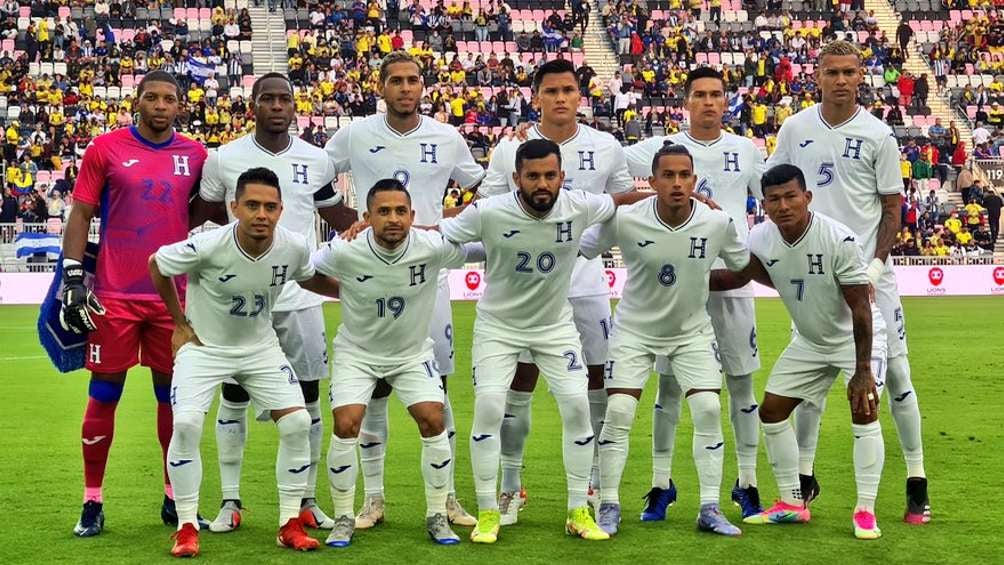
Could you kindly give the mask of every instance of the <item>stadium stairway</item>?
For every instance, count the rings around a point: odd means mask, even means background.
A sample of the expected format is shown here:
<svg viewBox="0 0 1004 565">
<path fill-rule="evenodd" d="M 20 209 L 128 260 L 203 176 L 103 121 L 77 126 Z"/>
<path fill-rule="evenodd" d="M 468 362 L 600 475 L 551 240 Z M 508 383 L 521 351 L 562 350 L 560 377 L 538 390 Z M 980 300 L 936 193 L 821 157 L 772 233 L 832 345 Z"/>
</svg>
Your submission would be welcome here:
<svg viewBox="0 0 1004 565">
<path fill-rule="evenodd" d="M 590 0 L 590 21 L 583 38 L 583 48 L 585 59 L 596 72 L 599 79 L 604 86 L 620 67 L 618 58 L 614 51 L 603 24 L 598 2 Z"/>
<path fill-rule="evenodd" d="M 252 37 L 253 55 L 253 62 L 255 74 L 259 76 L 267 72 L 277 72 L 285 74 L 287 70 L 286 41 L 286 25 L 281 11 L 269 12 L 263 3 L 262 7 L 248 7 L 254 33 Z"/>
</svg>

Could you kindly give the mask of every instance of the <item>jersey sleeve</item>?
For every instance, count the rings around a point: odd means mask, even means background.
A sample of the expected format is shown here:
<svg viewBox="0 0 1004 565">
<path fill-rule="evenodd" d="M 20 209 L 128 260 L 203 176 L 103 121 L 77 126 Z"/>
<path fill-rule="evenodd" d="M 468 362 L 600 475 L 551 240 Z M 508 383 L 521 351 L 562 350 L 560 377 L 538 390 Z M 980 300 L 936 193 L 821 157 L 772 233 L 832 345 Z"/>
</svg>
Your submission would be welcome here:
<svg viewBox="0 0 1004 565">
<path fill-rule="evenodd" d="M 662 145 L 665 139 L 662 137 L 654 137 L 624 148 L 625 159 L 630 175 L 637 178 L 647 178 L 652 176 L 652 159 L 654 155 Z"/>
<path fill-rule="evenodd" d="M 451 174 L 451 178 L 460 184 L 462 188 L 469 189 L 478 185 L 485 179 L 485 170 L 474 158 L 464 138 L 457 131 L 455 134 L 455 150 L 453 158 L 455 164 Z"/>
<path fill-rule="evenodd" d="M 334 184 L 337 180 L 337 172 L 334 165 L 330 159 L 327 159 L 325 166 L 321 188 L 314 193 L 313 197 L 315 208 L 320 209 L 335 206 L 343 201 L 343 196 L 341 192 L 336 189 Z"/>
<path fill-rule="evenodd" d="M 311 261 L 311 250 L 305 238 L 297 236 L 294 240 L 299 252 L 298 260 L 291 278 L 296 281 L 304 281 L 312 278 L 317 271 Z"/>
<path fill-rule="evenodd" d="M 754 171 L 749 180 L 748 185 L 748 189 L 753 196 L 758 199 L 763 199 L 761 179 L 766 170 L 766 164 L 760 150 L 754 145 L 750 144 L 749 149 L 751 156 L 751 161 L 754 165 Z"/>
<path fill-rule="evenodd" d="M 481 210 L 479 206 L 479 202 L 475 201 L 472 205 L 468 206 L 456 217 L 442 220 L 439 225 L 440 231 L 445 238 L 456 243 L 466 243 L 481 240 L 482 228 Z"/>
<path fill-rule="evenodd" d="M 220 162 L 219 149 L 209 152 L 203 168 L 199 191 L 199 195 L 201 199 L 207 202 L 225 202 L 226 189 L 222 181 L 222 176 L 220 168 Z"/>
<path fill-rule="evenodd" d="M 510 144 L 503 140 L 495 148 L 492 152 L 485 177 L 478 189 L 479 196 L 483 197 L 492 196 L 505 193 L 509 190 L 507 167 L 503 164 L 508 160 L 512 160 L 513 158 L 508 149 Z"/>
<path fill-rule="evenodd" d="M 608 194 L 602 194 L 598 195 L 584 192 L 579 192 L 585 199 L 587 210 L 587 226 L 589 226 L 606 221 L 613 217 L 616 209 L 613 198 Z"/>
<path fill-rule="evenodd" d="M 614 139 L 610 146 L 611 156 L 614 161 L 610 174 L 607 179 L 605 190 L 608 194 L 613 194 L 632 191 L 634 187 L 634 181 L 628 166 L 624 149 Z"/>
<path fill-rule="evenodd" d="M 604 222 L 587 228 L 583 233 L 580 239 L 580 254 L 587 259 L 592 259 L 608 251 L 614 246 L 616 238 L 617 221 L 615 217 Z"/>
<path fill-rule="evenodd" d="M 351 171 L 351 126 L 345 126 L 340 128 L 335 132 L 327 143 L 324 149 L 334 170 L 335 175 Z"/>
<path fill-rule="evenodd" d="M 328 242 L 315 251 L 311 256 L 310 261 L 314 268 L 322 274 L 336 278 L 339 278 L 340 274 L 338 270 L 338 258 L 345 244 L 344 240 L 336 238 Z"/>
<path fill-rule="evenodd" d="M 750 253 L 744 241 L 740 238 L 735 222 L 732 218 L 728 218 L 727 224 L 725 228 L 725 240 L 719 252 L 719 257 L 725 262 L 726 268 L 733 272 L 742 270 L 750 263 Z"/>
<path fill-rule="evenodd" d="M 198 269 L 203 255 L 210 256 L 211 250 L 203 249 L 209 242 L 197 235 L 186 240 L 160 247 L 155 254 L 155 258 L 159 271 L 165 276 L 174 276 L 195 273 Z"/>
<path fill-rule="evenodd" d="M 834 275 L 838 283 L 842 286 L 851 286 L 868 284 L 870 280 L 868 276 L 862 249 L 854 236 L 848 233 L 842 234 L 838 233 L 835 237 L 841 238 L 837 244 L 834 260 Z"/>
<path fill-rule="evenodd" d="M 98 207 L 107 176 L 106 161 L 103 149 L 103 145 L 95 140 L 90 145 L 85 152 L 74 187 L 73 199 L 94 206 Z"/>
<path fill-rule="evenodd" d="M 462 267 L 467 261 L 468 252 L 466 247 L 479 245 L 477 244 L 461 244 L 455 243 L 445 238 L 445 236 L 440 236 L 441 268 L 454 269 Z"/>
<path fill-rule="evenodd" d="M 884 195 L 898 194 L 902 191 L 903 183 L 899 166 L 899 148 L 896 140 L 891 133 L 881 141 L 874 165 L 876 180 L 876 189 L 879 194 Z"/>
</svg>

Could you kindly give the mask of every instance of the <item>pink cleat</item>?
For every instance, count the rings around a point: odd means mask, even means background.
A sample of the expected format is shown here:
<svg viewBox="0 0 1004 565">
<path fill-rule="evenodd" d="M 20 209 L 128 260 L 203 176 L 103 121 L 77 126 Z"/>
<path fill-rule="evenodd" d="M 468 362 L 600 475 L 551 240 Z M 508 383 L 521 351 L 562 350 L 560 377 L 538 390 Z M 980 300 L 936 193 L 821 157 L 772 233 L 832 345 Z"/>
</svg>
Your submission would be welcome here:
<svg viewBox="0 0 1004 565">
<path fill-rule="evenodd" d="M 877 521 L 873 512 L 865 510 L 859 510 L 854 513 L 853 520 L 855 537 L 859 539 L 872 540 L 877 539 L 881 537 L 881 531 L 877 525 Z"/>
<path fill-rule="evenodd" d="M 803 505 L 793 505 L 782 501 L 778 501 L 772 506 L 764 511 L 744 519 L 744 523 L 757 524 L 805 523 L 810 520 L 811 516 L 809 509 Z"/>
</svg>

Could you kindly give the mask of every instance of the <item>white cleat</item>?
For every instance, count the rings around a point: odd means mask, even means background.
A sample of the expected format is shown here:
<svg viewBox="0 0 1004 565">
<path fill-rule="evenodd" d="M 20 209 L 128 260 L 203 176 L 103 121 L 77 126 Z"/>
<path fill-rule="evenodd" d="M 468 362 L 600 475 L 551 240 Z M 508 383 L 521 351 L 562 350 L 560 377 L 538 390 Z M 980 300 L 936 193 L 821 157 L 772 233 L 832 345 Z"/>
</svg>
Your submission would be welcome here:
<svg viewBox="0 0 1004 565">
<path fill-rule="evenodd" d="M 383 522 L 384 518 L 384 500 L 382 496 L 366 497 L 362 508 L 359 513 L 355 518 L 355 529 L 369 529 Z"/>
<path fill-rule="evenodd" d="M 455 494 L 449 494 L 446 505 L 449 522 L 456 525 L 468 527 L 472 527 L 477 525 L 477 519 L 470 515 L 461 505 Z"/>
<path fill-rule="evenodd" d="M 526 500 L 522 492 L 502 492 L 499 498 L 500 524 L 503 526 L 515 525 L 518 521 L 518 513 L 525 506 Z"/>
<path fill-rule="evenodd" d="M 305 499 L 301 507 L 299 516 L 304 526 L 310 528 L 331 530 L 334 526 L 336 522 L 325 514 L 316 503 L 316 499 Z"/>
<path fill-rule="evenodd" d="M 224 533 L 236 530 L 240 525 L 242 508 L 239 500 L 224 500 L 217 516 L 209 525 L 209 531 L 216 533 Z"/>
</svg>

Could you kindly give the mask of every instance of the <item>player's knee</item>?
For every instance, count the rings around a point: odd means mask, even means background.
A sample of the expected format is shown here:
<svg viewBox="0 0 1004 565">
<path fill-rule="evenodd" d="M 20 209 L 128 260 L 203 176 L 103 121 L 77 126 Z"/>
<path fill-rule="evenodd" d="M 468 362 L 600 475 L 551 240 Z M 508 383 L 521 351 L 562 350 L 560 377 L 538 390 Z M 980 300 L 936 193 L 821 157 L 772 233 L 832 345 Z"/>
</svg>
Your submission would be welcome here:
<svg viewBox="0 0 1004 565">
<path fill-rule="evenodd" d="M 285 414 L 276 421 L 280 441 L 301 441 L 306 442 L 311 423 L 310 418 L 306 410 L 299 409 L 292 412 Z"/>
<path fill-rule="evenodd" d="M 120 399 L 124 389 L 124 384 L 120 382 L 114 382 L 96 378 L 92 378 L 89 384 L 88 395 L 95 400 L 104 403 L 117 403 Z"/>
<path fill-rule="evenodd" d="M 474 422 L 475 426 L 501 427 L 502 421 L 504 417 L 504 410 L 506 395 L 504 391 L 495 392 L 483 391 L 480 396 L 475 398 L 475 405 Z"/>
<path fill-rule="evenodd" d="M 299 382 L 305 403 L 309 404 L 318 402 L 319 396 L 319 381 L 306 381 L 300 380 Z"/>
<path fill-rule="evenodd" d="M 773 401 L 771 397 L 766 397 L 758 409 L 758 415 L 761 422 L 767 424 L 777 423 L 785 420 L 790 416 L 790 412 L 786 410 L 778 403 Z"/>
<path fill-rule="evenodd" d="M 232 403 L 246 403 L 250 401 L 250 397 L 244 388 L 239 385 L 231 383 L 224 383 L 222 386 L 222 397 L 226 400 Z"/>
<path fill-rule="evenodd" d="M 434 437 L 439 435 L 445 430 L 443 414 L 443 405 L 439 403 L 429 402 L 423 402 L 411 406 L 409 408 L 418 426 L 421 437 Z"/>
<path fill-rule="evenodd" d="M 172 446 L 179 449 L 186 449 L 193 448 L 197 449 L 200 442 L 205 414 L 197 410 L 181 410 L 174 412 L 173 423 Z"/>
<path fill-rule="evenodd" d="M 358 437 L 360 433 L 361 419 L 355 411 L 338 410 L 333 413 L 333 421 L 334 433 L 339 437 L 345 438 L 354 437 Z"/>
<path fill-rule="evenodd" d="M 714 392 L 706 391 L 702 391 L 691 394 L 687 397 L 695 429 L 702 430 L 713 429 L 716 425 L 720 427 L 721 409 L 719 394 Z"/>
<path fill-rule="evenodd" d="M 630 429 L 634 420 L 638 401 L 630 395 L 620 394 L 613 394 L 607 400 L 607 408 L 604 420 L 604 426 L 612 429 L 625 430 Z"/>
</svg>

